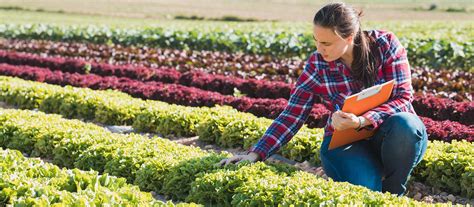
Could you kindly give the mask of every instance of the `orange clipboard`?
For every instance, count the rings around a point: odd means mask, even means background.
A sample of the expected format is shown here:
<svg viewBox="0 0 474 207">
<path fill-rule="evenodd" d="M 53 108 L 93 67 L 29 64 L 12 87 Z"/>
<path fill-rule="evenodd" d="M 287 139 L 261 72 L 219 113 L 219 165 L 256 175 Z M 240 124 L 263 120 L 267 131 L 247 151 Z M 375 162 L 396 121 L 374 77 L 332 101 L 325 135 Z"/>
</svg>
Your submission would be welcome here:
<svg viewBox="0 0 474 207">
<path fill-rule="evenodd" d="M 352 113 L 357 116 L 359 116 L 372 109 L 388 101 L 391 95 L 395 83 L 395 79 L 382 84 L 370 87 L 356 94 L 350 96 L 345 99 L 344 104 L 342 110 L 343 112 Z M 329 150 L 364 139 L 368 138 L 374 135 L 375 131 L 371 130 L 362 129 L 358 131 L 354 129 L 348 129 L 340 131 L 334 130 L 331 141 L 329 145 Z"/>
</svg>

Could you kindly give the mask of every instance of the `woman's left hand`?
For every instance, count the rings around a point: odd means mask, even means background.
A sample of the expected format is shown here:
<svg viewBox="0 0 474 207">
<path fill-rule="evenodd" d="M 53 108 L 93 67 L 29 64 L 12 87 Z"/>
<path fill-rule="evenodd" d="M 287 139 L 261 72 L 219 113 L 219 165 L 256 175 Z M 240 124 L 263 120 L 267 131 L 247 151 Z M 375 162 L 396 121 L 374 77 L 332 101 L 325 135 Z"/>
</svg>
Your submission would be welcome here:
<svg viewBox="0 0 474 207">
<path fill-rule="evenodd" d="M 332 120 L 332 125 L 335 129 L 339 131 L 347 129 L 355 129 L 359 127 L 359 120 L 357 116 L 351 113 L 347 113 L 339 110 L 333 113 L 331 118 Z"/>
</svg>

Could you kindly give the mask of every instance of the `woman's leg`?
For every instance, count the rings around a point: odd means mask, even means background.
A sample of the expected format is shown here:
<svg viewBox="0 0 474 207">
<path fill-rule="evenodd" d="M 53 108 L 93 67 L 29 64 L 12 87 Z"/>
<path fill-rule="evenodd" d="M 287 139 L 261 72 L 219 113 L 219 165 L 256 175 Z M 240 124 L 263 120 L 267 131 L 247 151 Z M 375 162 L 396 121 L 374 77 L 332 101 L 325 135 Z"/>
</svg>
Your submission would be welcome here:
<svg viewBox="0 0 474 207">
<path fill-rule="evenodd" d="M 320 157 L 321 159 L 323 168 L 327 176 L 332 178 L 334 181 L 347 182 L 357 185 L 363 186 L 375 191 L 382 191 L 382 180 L 381 180 L 383 172 L 382 165 L 379 158 L 377 156 L 371 149 L 370 143 L 366 140 L 360 141 L 327 151 L 331 137 L 325 137 L 321 149 Z"/>
<path fill-rule="evenodd" d="M 422 121 L 414 114 L 405 112 L 401 112 L 391 116 L 384 121 L 376 133 L 369 141 L 378 157 L 380 157 L 383 167 L 383 171 L 385 178 L 382 183 L 382 192 L 388 192 L 399 195 L 403 195 L 406 190 L 406 185 L 409 175 L 415 166 L 421 161 L 427 146 L 427 136 L 426 129 Z"/>
</svg>

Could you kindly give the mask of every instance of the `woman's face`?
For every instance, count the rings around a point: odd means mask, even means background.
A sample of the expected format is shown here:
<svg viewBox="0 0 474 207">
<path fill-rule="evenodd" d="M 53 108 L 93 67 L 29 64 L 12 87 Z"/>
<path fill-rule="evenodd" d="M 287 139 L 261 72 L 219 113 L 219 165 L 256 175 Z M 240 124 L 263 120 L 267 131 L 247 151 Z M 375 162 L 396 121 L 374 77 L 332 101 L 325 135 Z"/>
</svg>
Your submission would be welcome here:
<svg viewBox="0 0 474 207">
<path fill-rule="evenodd" d="M 328 62 L 336 60 L 342 56 L 347 53 L 349 48 L 352 43 L 353 35 L 346 38 L 343 38 L 337 34 L 336 34 L 334 30 L 320 26 L 314 24 L 313 31 L 313 36 L 317 50 L 323 57 L 324 60 Z"/>
</svg>

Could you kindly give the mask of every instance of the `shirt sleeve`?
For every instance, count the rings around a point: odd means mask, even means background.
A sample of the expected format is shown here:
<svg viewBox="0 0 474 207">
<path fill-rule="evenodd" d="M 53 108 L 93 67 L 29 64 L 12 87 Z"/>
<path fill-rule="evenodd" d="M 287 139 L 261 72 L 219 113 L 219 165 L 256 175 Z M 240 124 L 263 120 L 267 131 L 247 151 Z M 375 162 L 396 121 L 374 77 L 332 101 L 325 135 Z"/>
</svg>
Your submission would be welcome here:
<svg viewBox="0 0 474 207">
<path fill-rule="evenodd" d="M 249 153 L 254 152 L 260 155 L 261 161 L 265 160 L 278 150 L 284 145 L 289 142 L 302 126 L 308 117 L 314 103 L 314 92 L 313 88 L 316 83 L 316 80 L 314 74 L 317 55 L 314 53 L 308 60 L 302 73 L 298 79 L 294 87 L 291 91 L 288 104 L 280 115 L 274 120 L 258 143 L 250 148 Z"/>
<path fill-rule="evenodd" d="M 392 115 L 399 112 L 408 112 L 413 109 L 411 103 L 413 100 L 413 89 L 411 83 L 411 73 L 406 51 L 394 34 L 390 33 L 386 37 L 387 44 L 384 45 L 385 53 L 384 52 L 385 61 L 382 67 L 382 71 L 387 82 L 388 81 L 395 79 L 395 83 L 391 97 L 387 102 L 361 115 L 366 118 L 371 122 L 372 126 L 365 127 L 370 130 L 377 129 L 383 121 Z"/>
</svg>

